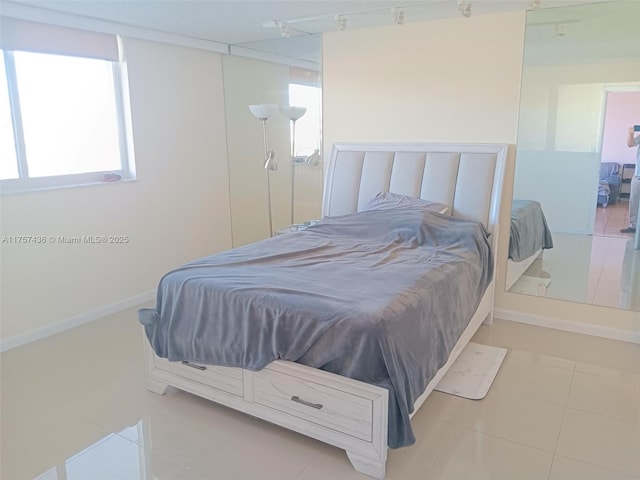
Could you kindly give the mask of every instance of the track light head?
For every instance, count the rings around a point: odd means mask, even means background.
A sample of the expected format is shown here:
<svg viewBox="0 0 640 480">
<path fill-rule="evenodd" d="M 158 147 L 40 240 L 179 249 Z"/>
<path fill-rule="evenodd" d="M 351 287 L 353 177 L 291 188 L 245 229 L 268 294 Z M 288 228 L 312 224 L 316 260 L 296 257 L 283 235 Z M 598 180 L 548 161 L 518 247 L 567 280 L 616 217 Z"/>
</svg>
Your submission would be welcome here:
<svg viewBox="0 0 640 480">
<path fill-rule="evenodd" d="M 472 15 L 471 8 L 471 3 L 467 2 L 460 2 L 458 8 L 460 12 L 463 17 L 468 18 Z"/>
<path fill-rule="evenodd" d="M 529 9 L 532 10 L 536 10 L 541 8 L 541 0 L 530 0 L 529 5 Z"/>
<path fill-rule="evenodd" d="M 272 171 L 274 171 L 278 169 L 278 165 L 276 157 L 274 151 L 271 150 L 267 152 L 267 155 L 265 159 L 264 166 L 265 170 Z"/>
<path fill-rule="evenodd" d="M 347 23 L 347 19 L 342 15 L 336 15 L 334 18 L 337 30 L 343 31 L 346 29 Z"/>
<path fill-rule="evenodd" d="M 395 7 L 391 9 L 391 15 L 392 13 L 394 23 L 398 25 L 402 25 L 404 22 L 404 10 Z"/>
<path fill-rule="evenodd" d="M 277 22 L 280 30 L 281 37 L 285 38 L 289 38 L 290 36 L 290 28 L 288 22 L 284 21 L 280 22 Z"/>
</svg>

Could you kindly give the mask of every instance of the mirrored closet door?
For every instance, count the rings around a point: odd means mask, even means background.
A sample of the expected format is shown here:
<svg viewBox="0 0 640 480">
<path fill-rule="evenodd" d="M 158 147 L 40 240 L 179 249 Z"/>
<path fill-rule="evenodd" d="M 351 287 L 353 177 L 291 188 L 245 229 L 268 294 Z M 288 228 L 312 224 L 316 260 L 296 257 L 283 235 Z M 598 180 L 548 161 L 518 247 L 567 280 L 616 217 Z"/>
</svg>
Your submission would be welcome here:
<svg viewBox="0 0 640 480">
<path fill-rule="evenodd" d="M 635 169 L 637 150 L 627 146 L 629 127 L 640 123 L 640 1 L 620 0 L 609 2 L 529 11 L 527 15 L 514 190 L 514 200 L 532 200 L 540 205 L 553 239 L 553 248 L 545 249 L 527 264 L 509 261 L 509 270 L 515 280 L 508 287 L 510 292 L 640 311 L 640 250 L 634 249 L 634 234 L 620 232 L 628 226 L 630 180 Z"/>
</svg>

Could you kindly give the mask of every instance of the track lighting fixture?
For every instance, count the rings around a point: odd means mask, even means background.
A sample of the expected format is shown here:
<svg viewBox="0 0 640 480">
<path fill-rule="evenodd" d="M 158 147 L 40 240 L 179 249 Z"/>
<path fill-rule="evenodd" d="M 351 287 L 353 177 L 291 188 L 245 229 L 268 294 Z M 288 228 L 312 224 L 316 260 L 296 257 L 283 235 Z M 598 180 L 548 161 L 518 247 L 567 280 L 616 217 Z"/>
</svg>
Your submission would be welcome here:
<svg viewBox="0 0 640 480">
<path fill-rule="evenodd" d="M 391 9 L 391 15 L 392 13 L 394 23 L 398 25 L 402 25 L 404 22 L 404 10 L 395 7 Z"/>
<path fill-rule="evenodd" d="M 289 38 L 290 36 L 290 28 L 288 22 L 278 22 L 278 24 L 280 31 L 281 37 L 285 38 Z"/>
<path fill-rule="evenodd" d="M 541 5 L 541 0 L 530 0 L 529 5 L 529 9 L 534 10 L 540 9 Z"/>
<path fill-rule="evenodd" d="M 565 30 L 565 25 L 561 23 L 555 25 L 555 34 L 556 38 L 560 39 L 564 37 L 566 33 Z"/>
<path fill-rule="evenodd" d="M 321 15 L 296 18 L 288 18 L 286 21 L 282 20 L 266 20 L 261 23 L 264 28 L 279 28 L 281 36 L 287 38 L 292 36 L 305 35 L 312 35 L 311 30 L 317 30 L 317 25 L 312 29 L 309 25 L 315 22 L 322 22 L 323 27 L 325 22 L 330 21 L 332 17 L 335 24 L 335 28 L 339 31 L 343 31 L 347 29 L 347 22 L 349 18 L 359 20 L 361 16 L 373 14 L 372 17 L 377 16 L 385 12 L 390 13 L 393 22 L 397 25 L 401 25 L 405 23 L 405 11 L 407 8 L 411 10 L 414 6 L 442 2 L 451 2 L 454 0 L 417 0 L 406 5 L 397 7 L 376 7 L 358 10 L 345 11 L 339 14 L 325 14 Z M 471 0 L 457 0 L 457 8 L 461 16 L 467 18 L 471 16 L 472 12 L 472 5 Z M 528 0 L 529 9 L 536 9 L 540 8 L 541 0 Z M 357 21 L 358 25 L 365 23 L 369 21 L 361 22 Z"/>
<path fill-rule="evenodd" d="M 467 18 L 471 16 L 471 3 L 462 0 L 458 0 L 458 9 L 463 17 Z"/>
</svg>

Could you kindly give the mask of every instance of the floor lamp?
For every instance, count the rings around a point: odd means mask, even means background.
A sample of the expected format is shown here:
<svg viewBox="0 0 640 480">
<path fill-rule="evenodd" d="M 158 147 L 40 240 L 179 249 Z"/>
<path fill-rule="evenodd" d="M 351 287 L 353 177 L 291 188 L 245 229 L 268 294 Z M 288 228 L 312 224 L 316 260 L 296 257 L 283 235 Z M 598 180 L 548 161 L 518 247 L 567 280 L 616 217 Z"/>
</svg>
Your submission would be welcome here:
<svg viewBox="0 0 640 480">
<path fill-rule="evenodd" d="M 258 104 L 256 105 L 249 105 L 249 109 L 253 115 L 262 121 L 263 129 L 263 138 L 265 153 L 264 168 L 265 168 L 267 187 L 268 213 L 269 229 L 269 235 L 273 237 L 273 227 L 271 201 L 270 182 L 269 171 L 277 170 L 277 162 L 274 150 L 268 150 L 267 134 L 266 131 L 266 121 L 277 111 L 277 105 L 263 104 Z"/>
<path fill-rule="evenodd" d="M 296 155 L 295 146 L 295 129 L 296 121 L 306 113 L 307 109 L 303 107 L 289 106 L 280 106 L 280 112 L 292 122 L 292 142 L 291 165 L 291 220 L 290 224 L 294 226 L 294 199 Z"/>
</svg>

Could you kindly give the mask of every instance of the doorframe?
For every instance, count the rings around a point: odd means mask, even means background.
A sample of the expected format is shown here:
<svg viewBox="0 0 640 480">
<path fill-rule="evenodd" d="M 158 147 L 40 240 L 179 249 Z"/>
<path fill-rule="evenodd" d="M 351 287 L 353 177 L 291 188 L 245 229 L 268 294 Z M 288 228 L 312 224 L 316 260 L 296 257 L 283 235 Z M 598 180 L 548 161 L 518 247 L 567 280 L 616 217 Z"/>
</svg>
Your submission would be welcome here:
<svg viewBox="0 0 640 480">
<path fill-rule="evenodd" d="M 603 90 L 601 112 L 599 124 L 598 136 L 597 153 L 601 164 L 602 158 L 606 115 L 606 111 L 608 98 L 608 94 L 612 92 L 640 92 L 640 83 L 634 83 L 629 83 L 610 85 L 604 85 Z M 595 230 L 595 219 L 597 211 L 597 205 L 593 207 L 593 213 L 591 223 L 593 227 L 591 231 Z M 637 231 L 635 236 L 639 237 Z M 636 243 L 639 240 L 636 237 Z"/>
</svg>

